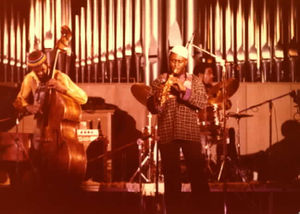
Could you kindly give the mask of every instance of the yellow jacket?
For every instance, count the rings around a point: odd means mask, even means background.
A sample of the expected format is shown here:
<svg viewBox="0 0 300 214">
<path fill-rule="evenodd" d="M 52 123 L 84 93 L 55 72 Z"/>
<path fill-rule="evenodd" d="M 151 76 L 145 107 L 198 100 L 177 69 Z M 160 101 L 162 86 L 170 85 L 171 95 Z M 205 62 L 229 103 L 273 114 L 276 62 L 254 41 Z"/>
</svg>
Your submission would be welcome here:
<svg viewBox="0 0 300 214">
<path fill-rule="evenodd" d="M 29 105 L 28 100 L 29 97 L 31 93 L 34 95 L 40 83 L 39 79 L 33 71 L 32 71 L 26 75 L 22 83 L 21 88 L 14 103 L 14 106 L 18 109 L 23 108 Z M 62 72 L 58 70 L 55 70 L 54 73 L 55 79 L 59 81 L 61 83 L 68 88 L 66 95 L 74 99 L 77 103 L 81 104 L 85 104 L 87 101 L 87 96 L 84 90 L 83 90 L 79 87 L 71 80 L 69 76 Z"/>
</svg>

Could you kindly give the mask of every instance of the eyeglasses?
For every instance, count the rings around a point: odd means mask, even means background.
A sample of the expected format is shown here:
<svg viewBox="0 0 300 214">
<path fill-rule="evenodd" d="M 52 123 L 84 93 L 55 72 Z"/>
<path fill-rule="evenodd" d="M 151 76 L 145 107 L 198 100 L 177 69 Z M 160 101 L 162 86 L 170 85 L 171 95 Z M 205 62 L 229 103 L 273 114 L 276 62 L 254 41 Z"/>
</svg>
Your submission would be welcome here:
<svg viewBox="0 0 300 214">
<path fill-rule="evenodd" d="M 170 59 L 170 62 L 174 64 L 178 63 L 179 64 L 183 63 L 186 61 L 184 60 Z"/>
</svg>

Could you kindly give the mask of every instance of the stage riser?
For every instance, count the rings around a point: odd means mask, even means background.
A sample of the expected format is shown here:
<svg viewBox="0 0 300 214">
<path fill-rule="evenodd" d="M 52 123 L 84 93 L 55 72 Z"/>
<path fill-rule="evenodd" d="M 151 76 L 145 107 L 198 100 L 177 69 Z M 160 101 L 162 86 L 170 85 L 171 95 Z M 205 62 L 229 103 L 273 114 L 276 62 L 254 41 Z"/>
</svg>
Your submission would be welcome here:
<svg viewBox="0 0 300 214">
<path fill-rule="evenodd" d="M 137 214 L 141 213 L 140 210 L 141 199 L 139 193 L 117 192 L 59 192 L 51 191 L 50 193 L 43 190 L 29 193 L 27 192 L 16 192 L 6 188 L 0 188 L 0 210 L 1 214 L 17 213 L 22 214 L 30 213 L 35 214 L 41 213 L 46 214 L 54 213 L 58 214 L 86 214 L 107 213 Z M 274 193 L 271 195 L 267 193 L 212 193 L 207 201 L 201 203 L 207 203 L 212 213 L 220 214 L 224 212 L 224 198 L 225 200 L 228 213 L 233 214 L 244 214 L 265 213 L 279 214 L 298 213 L 300 209 L 300 205 L 299 201 L 300 193 Z M 156 214 L 155 210 L 156 204 L 163 208 L 163 198 L 161 195 L 157 198 L 153 197 L 143 197 L 143 214 Z M 185 206 L 190 200 L 190 193 L 183 193 L 181 198 L 182 206 Z M 182 213 L 186 213 L 186 208 L 183 208 Z"/>
</svg>

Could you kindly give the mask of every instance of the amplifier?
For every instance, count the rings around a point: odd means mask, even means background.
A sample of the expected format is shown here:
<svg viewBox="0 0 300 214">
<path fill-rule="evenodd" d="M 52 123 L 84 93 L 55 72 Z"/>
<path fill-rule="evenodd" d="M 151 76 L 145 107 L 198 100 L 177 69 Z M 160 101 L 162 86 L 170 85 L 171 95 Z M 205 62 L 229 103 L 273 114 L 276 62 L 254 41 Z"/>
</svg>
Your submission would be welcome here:
<svg viewBox="0 0 300 214">
<path fill-rule="evenodd" d="M 86 149 L 89 143 L 97 139 L 99 135 L 99 130 L 97 129 L 77 129 L 77 135 L 78 141 L 84 144 L 85 149 Z"/>
</svg>

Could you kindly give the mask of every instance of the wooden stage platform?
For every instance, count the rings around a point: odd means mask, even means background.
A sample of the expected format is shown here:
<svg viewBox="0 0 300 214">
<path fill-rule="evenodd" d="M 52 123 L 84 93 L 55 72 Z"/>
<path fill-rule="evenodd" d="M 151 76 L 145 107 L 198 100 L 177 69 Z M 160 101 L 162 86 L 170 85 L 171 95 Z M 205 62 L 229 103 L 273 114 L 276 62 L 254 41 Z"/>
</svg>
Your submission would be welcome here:
<svg viewBox="0 0 300 214">
<path fill-rule="evenodd" d="M 90 181 L 83 183 L 80 189 L 65 191 L 53 188 L 47 189 L 16 190 L 7 185 L 0 185 L 0 214 L 55 214 L 59 213 L 64 214 L 113 214 L 117 213 L 134 214 L 163 214 L 164 201 L 163 198 L 163 183 L 159 183 L 159 193 L 155 198 L 155 183 L 142 183 L 141 189 L 139 183 L 120 182 L 106 183 L 101 183 Z M 208 203 L 211 208 L 211 213 L 221 214 L 224 213 L 224 206 L 226 204 L 227 214 L 298 214 L 300 211 L 300 182 L 296 182 L 291 184 L 266 183 L 252 182 L 248 183 L 236 182 L 221 183 L 215 182 L 210 184 L 211 195 Z M 183 203 L 188 202 L 190 195 L 190 184 L 182 184 L 182 192 Z M 156 207 L 160 207 L 160 212 L 157 211 Z"/>
<path fill-rule="evenodd" d="M 258 182 L 213 182 L 209 183 L 211 193 L 212 192 L 264 192 L 268 193 L 275 192 L 300 192 L 300 181 L 296 181 L 296 182 L 285 184 L 270 182 L 264 182 L 266 183 Z M 138 193 L 141 189 L 142 195 L 147 196 L 153 196 L 156 191 L 156 187 L 155 183 L 142 183 L 140 188 L 140 183 L 120 182 L 113 182 L 109 183 L 101 182 L 94 182 L 90 180 L 83 183 L 81 187 L 84 191 L 102 192 L 129 192 Z M 182 192 L 190 192 L 190 183 L 182 183 Z M 159 194 L 162 194 L 164 190 L 164 186 L 161 181 L 158 185 L 158 190 Z"/>
</svg>

